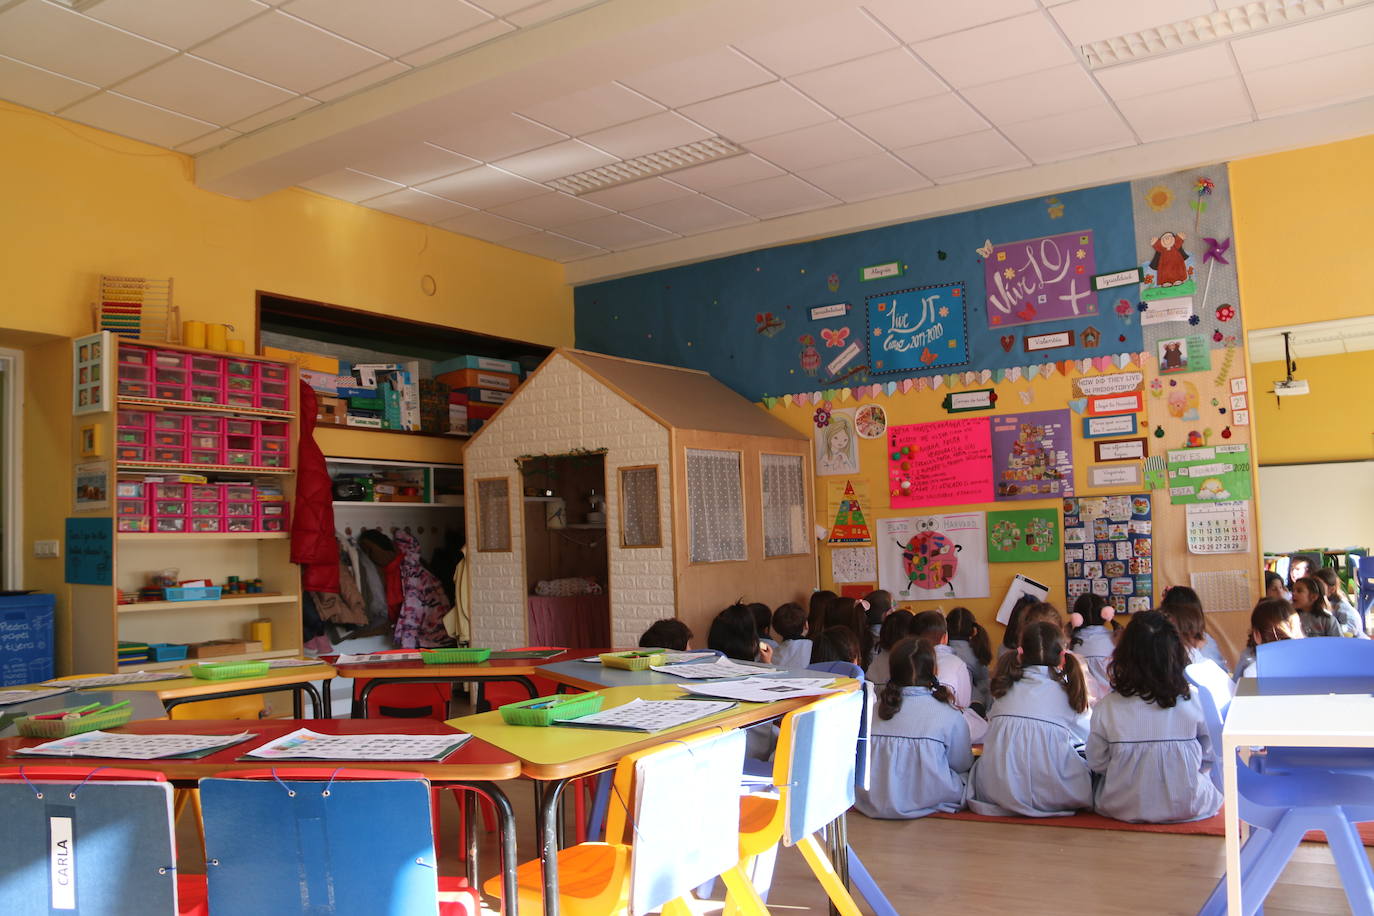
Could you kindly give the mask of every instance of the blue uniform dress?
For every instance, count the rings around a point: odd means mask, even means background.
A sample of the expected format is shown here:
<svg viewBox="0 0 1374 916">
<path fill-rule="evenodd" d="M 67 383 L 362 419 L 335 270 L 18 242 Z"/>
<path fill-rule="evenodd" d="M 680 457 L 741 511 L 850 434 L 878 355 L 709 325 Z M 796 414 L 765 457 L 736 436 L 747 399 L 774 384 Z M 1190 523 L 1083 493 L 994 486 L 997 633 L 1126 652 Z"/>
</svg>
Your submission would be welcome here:
<svg viewBox="0 0 1374 916">
<path fill-rule="evenodd" d="M 866 679 L 879 688 L 890 680 L 890 652 L 885 649 L 879 649 L 871 661 L 866 672 Z"/>
<path fill-rule="evenodd" d="M 1104 697 L 1111 691 L 1108 668 L 1115 646 L 1111 632 L 1101 625 L 1079 627 L 1074 636 L 1082 641 L 1072 651 L 1084 662 L 1090 695 L 1096 698 Z"/>
<path fill-rule="evenodd" d="M 990 674 L 987 666 L 979 662 L 967 640 L 950 640 L 948 644 L 949 648 L 968 666 L 972 681 L 973 702 L 981 703 L 986 710 L 990 702 Z"/>
<path fill-rule="evenodd" d="M 812 640 L 808 639 L 791 639 L 780 642 L 773 654 L 772 664 L 777 667 L 790 670 L 804 669 L 811 664 Z"/>
<path fill-rule="evenodd" d="M 1090 770 L 1080 751 L 1088 737 L 1090 712 L 1074 712 L 1062 685 L 1051 677 L 1047 666 L 1026 666 L 1022 680 L 1015 683 L 1004 697 L 995 699 L 982 755 L 971 772 L 968 807 L 982 815 L 1047 817 L 1072 814 L 1092 805 L 1092 783 Z"/>
<path fill-rule="evenodd" d="M 1094 808 L 1104 816 L 1135 823 L 1171 823 L 1197 820 L 1214 816 L 1221 809 L 1222 795 L 1207 774 L 1215 761 L 1200 702 L 1195 693 L 1166 709 L 1137 697 L 1126 697 L 1113 693 L 1103 698 L 1094 709 L 1087 750 L 1089 767 L 1101 776 L 1094 794 Z"/>
<path fill-rule="evenodd" d="M 919 818 L 938 811 L 953 813 L 964 806 L 966 776 L 973 763 L 968 727 L 961 713 L 952 706 L 935 698 L 929 688 L 911 686 L 902 689 L 903 704 L 891 720 L 883 720 L 874 715 L 870 740 L 870 789 L 857 788 L 855 806 L 861 813 L 873 818 Z"/>
<path fill-rule="evenodd" d="M 1359 612 L 1342 596 L 1332 609 L 1332 613 L 1336 618 L 1344 636 L 1365 639 L 1369 638 L 1366 632 Z"/>
<path fill-rule="evenodd" d="M 1204 644 L 1197 649 L 1201 656 L 1214 662 L 1224 670 L 1229 670 L 1226 660 L 1219 647 L 1214 637 L 1208 633 L 1204 633 Z"/>
</svg>

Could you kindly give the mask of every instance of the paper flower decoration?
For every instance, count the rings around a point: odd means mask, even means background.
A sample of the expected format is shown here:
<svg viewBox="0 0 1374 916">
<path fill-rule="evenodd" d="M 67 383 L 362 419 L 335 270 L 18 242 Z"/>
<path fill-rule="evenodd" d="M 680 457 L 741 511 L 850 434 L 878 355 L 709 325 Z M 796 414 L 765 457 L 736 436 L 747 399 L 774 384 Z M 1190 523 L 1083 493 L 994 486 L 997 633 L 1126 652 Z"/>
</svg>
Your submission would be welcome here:
<svg viewBox="0 0 1374 916">
<path fill-rule="evenodd" d="M 1138 302 L 1136 307 L 1138 312 L 1145 313 L 1148 309 L 1148 304 L 1144 302 Z"/>
<path fill-rule="evenodd" d="M 1159 212 L 1167 209 L 1173 204 L 1174 196 L 1168 188 L 1162 185 L 1156 185 L 1146 192 L 1144 198 L 1153 211 Z"/>
<path fill-rule="evenodd" d="M 831 415 L 829 410 L 823 407 L 818 407 L 813 416 L 813 420 L 817 428 L 824 428 L 829 425 Z"/>
<path fill-rule="evenodd" d="M 1189 325 L 1197 326 L 1200 322 L 1200 317 L 1195 314 L 1190 316 L 1188 320 Z"/>
<path fill-rule="evenodd" d="M 1216 319 L 1223 322 L 1231 321 L 1235 316 L 1235 309 L 1229 304 L 1223 304 L 1216 309 Z"/>
<path fill-rule="evenodd" d="M 1215 185 L 1213 181 L 1205 177 L 1198 177 L 1195 182 L 1194 187 L 1194 191 L 1199 197 L 1212 195 Z"/>
</svg>

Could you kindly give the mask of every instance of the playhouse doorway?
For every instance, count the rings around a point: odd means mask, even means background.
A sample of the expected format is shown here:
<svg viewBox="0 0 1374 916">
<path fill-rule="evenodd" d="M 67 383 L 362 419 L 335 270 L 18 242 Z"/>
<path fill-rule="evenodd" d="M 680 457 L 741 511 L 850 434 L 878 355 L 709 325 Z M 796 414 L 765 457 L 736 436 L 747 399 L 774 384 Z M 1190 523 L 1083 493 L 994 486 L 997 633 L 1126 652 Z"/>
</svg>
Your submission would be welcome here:
<svg viewBox="0 0 1374 916">
<path fill-rule="evenodd" d="M 525 568 L 528 598 L 528 635 L 530 644 L 574 648 L 601 648 L 610 646 L 610 590 L 607 536 L 605 452 L 579 452 L 567 454 L 531 456 L 520 458 L 523 491 Z"/>
</svg>

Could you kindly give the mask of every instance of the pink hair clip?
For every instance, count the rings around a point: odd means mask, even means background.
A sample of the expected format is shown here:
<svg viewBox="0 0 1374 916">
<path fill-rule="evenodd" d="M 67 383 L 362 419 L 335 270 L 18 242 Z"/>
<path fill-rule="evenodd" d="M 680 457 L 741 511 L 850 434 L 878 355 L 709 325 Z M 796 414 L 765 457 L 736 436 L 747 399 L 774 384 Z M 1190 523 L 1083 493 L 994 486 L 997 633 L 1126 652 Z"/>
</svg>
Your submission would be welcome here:
<svg viewBox="0 0 1374 916">
<path fill-rule="evenodd" d="M 866 612 L 871 608 L 870 604 L 867 600 L 863 599 L 856 599 L 856 603 L 859 608 Z"/>
<path fill-rule="evenodd" d="M 1101 609 L 1100 615 L 1104 623 L 1109 623 L 1114 617 L 1116 613 L 1115 608 L 1111 606 L 1107 606 Z"/>
<path fill-rule="evenodd" d="M 1069 615 L 1070 624 L 1073 629 L 1077 629 L 1083 626 L 1084 620 L 1083 616 L 1076 612 L 1074 612 Z"/>
</svg>

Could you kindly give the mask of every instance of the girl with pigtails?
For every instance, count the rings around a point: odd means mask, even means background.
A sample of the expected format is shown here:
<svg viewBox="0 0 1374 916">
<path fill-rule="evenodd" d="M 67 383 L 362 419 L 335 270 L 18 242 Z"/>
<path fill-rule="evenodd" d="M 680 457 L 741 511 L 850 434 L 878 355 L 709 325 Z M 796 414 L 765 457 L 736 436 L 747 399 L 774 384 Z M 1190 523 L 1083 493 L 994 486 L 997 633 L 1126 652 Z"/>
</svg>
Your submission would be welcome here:
<svg viewBox="0 0 1374 916">
<path fill-rule="evenodd" d="M 1100 699 L 1110 691 L 1109 667 L 1115 646 L 1116 634 L 1120 627 L 1114 620 L 1116 610 L 1105 597 L 1091 593 L 1085 593 L 1076 599 L 1069 621 L 1072 633 L 1071 644 L 1072 651 L 1085 664 L 1089 690 L 1093 697 Z"/>
</svg>

